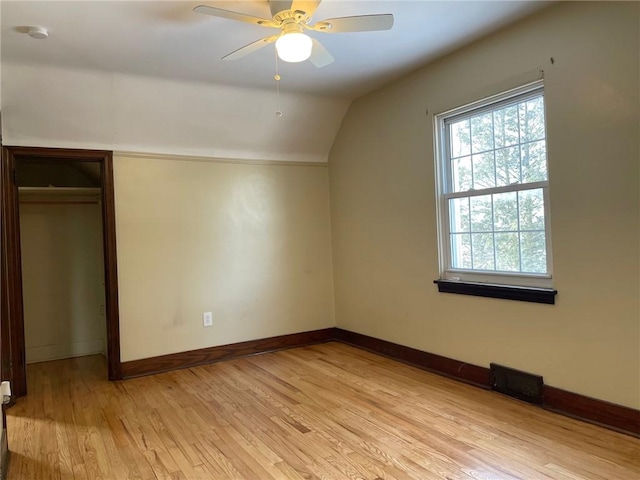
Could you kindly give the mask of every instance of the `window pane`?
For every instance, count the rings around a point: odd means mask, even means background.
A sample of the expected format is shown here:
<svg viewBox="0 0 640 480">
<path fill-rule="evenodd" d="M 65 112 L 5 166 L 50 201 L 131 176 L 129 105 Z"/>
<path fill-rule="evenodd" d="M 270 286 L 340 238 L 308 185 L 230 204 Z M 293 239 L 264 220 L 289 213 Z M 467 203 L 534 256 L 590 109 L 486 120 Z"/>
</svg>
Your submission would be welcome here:
<svg viewBox="0 0 640 480">
<path fill-rule="evenodd" d="M 469 198 L 461 198 L 459 199 L 451 199 L 449 204 L 450 218 L 450 230 L 452 233 L 463 232 L 469 232 L 470 227 L 469 210 Z"/>
<path fill-rule="evenodd" d="M 535 189 L 533 190 L 527 190 L 518 192 L 518 199 L 520 219 L 520 230 L 545 230 L 545 217 L 544 208 L 543 189 Z"/>
<path fill-rule="evenodd" d="M 493 125 L 492 112 L 488 113 L 471 118 L 471 139 L 472 153 L 478 153 L 494 149 L 493 148 Z"/>
<path fill-rule="evenodd" d="M 527 279 L 528 275 L 514 276 L 507 273 L 540 274 L 547 273 L 546 243 L 550 237 L 546 229 L 545 189 L 548 176 L 543 88 L 537 85 L 521 87 L 516 95 L 508 91 L 492 104 L 487 100 L 479 101 L 477 107 L 465 106 L 437 119 L 446 126 L 446 130 L 439 130 L 448 145 L 441 152 L 444 178 L 442 194 L 445 198 L 448 218 L 442 218 L 441 233 L 450 244 L 445 250 L 450 256 L 441 263 L 460 270 L 475 270 L 483 275 L 475 275 L 459 272 L 462 280 L 492 281 L 518 285 L 548 285 L 547 279 Z M 538 181 L 541 188 L 531 188 Z"/>
<path fill-rule="evenodd" d="M 496 270 L 503 271 L 518 272 L 520 269 L 520 254 L 518 234 L 516 233 L 496 233 L 495 236 L 496 260 Z"/>
<path fill-rule="evenodd" d="M 468 269 L 472 269 L 471 252 L 471 243 L 470 234 L 451 234 L 451 244 L 452 266 L 453 268 Z"/>
<path fill-rule="evenodd" d="M 544 111 L 544 103 L 542 97 L 538 97 L 519 104 L 520 135 L 521 135 L 520 141 L 523 143 L 538 140 L 545 138 Z"/>
<path fill-rule="evenodd" d="M 472 234 L 472 253 L 473 269 L 488 270 L 495 270 L 494 255 L 494 241 L 492 233 L 480 233 L 478 234 Z"/>
<path fill-rule="evenodd" d="M 494 126 L 495 148 L 500 148 L 518 144 L 519 142 L 519 128 L 518 105 L 513 105 L 493 112 L 494 118 Z"/>
<path fill-rule="evenodd" d="M 522 272 L 531 273 L 546 273 L 546 251 L 545 236 L 544 232 L 522 232 L 520 235 L 520 243 L 522 263 Z"/>
<path fill-rule="evenodd" d="M 470 127 L 469 118 L 450 125 L 450 140 L 451 158 L 453 158 L 470 155 L 471 151 L 470 142 Z"/>
<path fill-rule="evenodd" d="M 540 181 L 545 181 L 547 178 L 546 149 L 544 140 L 531 143 L 523 144 L 521 148 L 522 164 L 522 171 L 523 183 L 526 183 Z"/>
<path fill-rule="evenodd" d="M 477 190 L 485 188 L 490 188 L 495 187 L 495 171 L 494 156 L 493 152 L 483 153 L 484 154 L 473 155 L 472 159 L 473 165 L 473 188 Z"/>
<path fill-rule="evenodd" d="M 452 172 L 453 190 L 454 192 L 467 191 L 472 188 L 472 170 L 471 157 L 469 156 L 452 160 Z"/>
<path fill-rule="evenodd" d="M 507 192 L 509 193 L 496 194 L 493 196 L 494 226 L 495 231 L 518 231 L 518 203 L 517 192 Z"/>
<path fill-rule="evenodd" d="M 514 147 L 504 148 L 495 151 L 496 173 L 497 186 L 506 186 L 520 182 L 520 149 L 519 145 Z"/>
<path fill-rule="evenodd" d="M 470 197 L 471 232 L 493 232 L 493 220 L 491 200 L 491 195 L 483 195 L 481 196 Z"/>
</svg>

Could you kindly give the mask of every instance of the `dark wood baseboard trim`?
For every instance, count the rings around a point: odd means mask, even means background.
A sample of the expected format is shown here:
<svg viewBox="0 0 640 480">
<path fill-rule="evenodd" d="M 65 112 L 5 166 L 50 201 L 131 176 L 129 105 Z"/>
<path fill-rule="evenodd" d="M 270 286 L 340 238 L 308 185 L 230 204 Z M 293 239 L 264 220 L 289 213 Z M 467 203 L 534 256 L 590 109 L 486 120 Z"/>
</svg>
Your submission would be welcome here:
<svg viewBox="0 0 640 480">
<path fill-rule="evenodd" d="M 325 329 L 267 338 L 131 361 L 122 363 L 122 374 L 125 379 L 160 373 L 183 368 L 187 368 L 245 356 L 333 341 L 337 341 L 347 344 L 460 381 L 485 389 L 491 389 L 491 377 L 489 368 L 471 364 L 339 328 Z M 634 436 L 640 437 L 640 411 L 567 391 L 544 384 L 542 407 L 548 410 Z"/>
<path fill-rule="evenodd" d="M 5 480 L 7 477 L 9 465 L 10 455 L 8 448 L 8 442 L 7 437 L 6 428 L 3 427 L 0 440 L 0 480 Z"/>
<path fill-rule="evenodd" d="M 490 374 L 489 369 L 412 348 L 350 331 L 336 328 L 336 339 L 348 344 L 374 352 L 402 362 L 406 363 L 449 377 L 484 388 L 490 388 Z"/>
<path fill-rule="evenodd" d="M 640 438 L 640 411 L 630 408 L 574 393 L 546 385 L 543 388 L 543 406 L 547 409 L 564 415 L 583 420 L 615 430 L 635 436 Z"/>
<path fill-rule="evenodd" d="M 187 368 L 250 355 L 326 342 L 335 339 L 335 328 L 324 329 L 242 342 L 238 343 L 195 350 L 149 358 L 124 362 L 120 365 L 123 378 L 130 378 L 160 373 L 178 369 Z"/>
<path fill-rule="evenodd" d="M 341 329 L 336 327 L 335 332 L 336 340 L 436 373 L 486 389 L 491 388 L 489 369 L 382 340 Z M 640 411 L 630 408 L 574 393 L 544 384 L 542 407 L 551 411 L 637 437 L 640 437 Z"/>
</svg>

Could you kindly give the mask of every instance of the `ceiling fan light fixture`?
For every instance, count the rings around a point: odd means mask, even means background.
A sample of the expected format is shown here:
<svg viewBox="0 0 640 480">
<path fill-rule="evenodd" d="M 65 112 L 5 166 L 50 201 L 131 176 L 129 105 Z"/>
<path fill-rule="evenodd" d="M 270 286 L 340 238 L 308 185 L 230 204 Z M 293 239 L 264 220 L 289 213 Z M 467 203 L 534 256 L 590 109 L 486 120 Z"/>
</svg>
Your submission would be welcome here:
<svg viewBox="0 0 640 480">
<path fill-rule="evenodd" d="M 280 59 L 286 62 L 295 63 L 305 61 L 310 57 L 313 43 L 311 38 L 306 34 L 298 32 L 288 32 L 279 37 L 275 44 L 278 55 Z"/>
</svg>

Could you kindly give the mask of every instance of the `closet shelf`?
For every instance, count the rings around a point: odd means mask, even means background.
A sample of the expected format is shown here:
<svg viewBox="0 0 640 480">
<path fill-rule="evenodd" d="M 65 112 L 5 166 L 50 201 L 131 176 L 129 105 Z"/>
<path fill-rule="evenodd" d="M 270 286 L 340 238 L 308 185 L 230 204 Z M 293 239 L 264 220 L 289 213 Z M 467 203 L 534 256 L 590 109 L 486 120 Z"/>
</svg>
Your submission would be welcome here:
<svg viewBox="0 0 640 480">
<path fill-rule="evenodd" d="M 91 187 L 19 187 L 18 189 L 20 196 L 31 195 L 35 195 L 39 196 L 43 195 L 68 196 L 89 196 L 100 195 L 102 189 Z"/>
<path fill-rule="evenodd" d="M 101 197 L 101 189 L 90 187 L 18 187 L 20 205 L 29 204 L 99 204 Z"/>
</svg>

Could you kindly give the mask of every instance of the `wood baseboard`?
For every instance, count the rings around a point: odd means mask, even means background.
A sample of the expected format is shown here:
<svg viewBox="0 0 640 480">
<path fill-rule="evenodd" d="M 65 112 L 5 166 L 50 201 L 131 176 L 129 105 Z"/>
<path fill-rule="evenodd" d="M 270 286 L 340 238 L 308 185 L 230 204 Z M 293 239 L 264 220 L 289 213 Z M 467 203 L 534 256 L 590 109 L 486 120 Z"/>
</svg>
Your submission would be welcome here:
<svg viewBox="0 0 640 480">
<path fill-rule="evenodd" d="M 640 438 L 640 411 L 630 408 L 585 396 L 557 388 L 545 385 L 543 389 L 543 407 L 547 409 L 564 415 L 583 420 Z"/>
<path fill-rule="evenodd" d="M 491 388 L 489 369 L 382 340 L 338 328 L 335 329 L 336 340 L 406 363 L 486 389 Z M 543 385 L 542 407 L 560 414 L 598 425 L 640 438 L 640 411 L 630 408 L 585 396 L 546 385 Z"/>
<path fill-rule="evenodd" d="M 250 355 L 326 342 L 335 339 L 334 327 L 325 329 L 248 341 L 232 344 L 201 349 L 131 361 L 121 363 L 122 377 L 126 379 L 136 377 L 160 373 L 178 369 L 187 368 Z"/>
<path fill-rule="evenodd" d="M 405 363 L 485 389 L 491 389 L 489 368 L 475 365 L 339 328 L 329 328 L 319 330 L 242 342 L 121 363 L 123 378 L 130 378 L 207 364 L 219 361 L 284 349 L 304 346 L 331 341 L 339 341 Z M 544 384 L 542 407 L 564 415 L 592 423 L 640 438 L 640 411 L 567 391 Z"/>
<path fill-rule="evenodd" d="M 4 480 L 7 478 L 8 470 L 9 465 L 10 453 L 8 449 L 8 442 L 7 437 L 6 428 L 3 427 L 0 440 L 0 480 Z"/>
<path fill-rule="evenodd" d="M 490 388 L 490 378 L 489 369 L 423 351 L 338 328 L 335 328 L 336 339 L 345 343 L 386 356 L 395 360 L 410 364 L 460 381 L 484 388 Z"/>
</svg>

